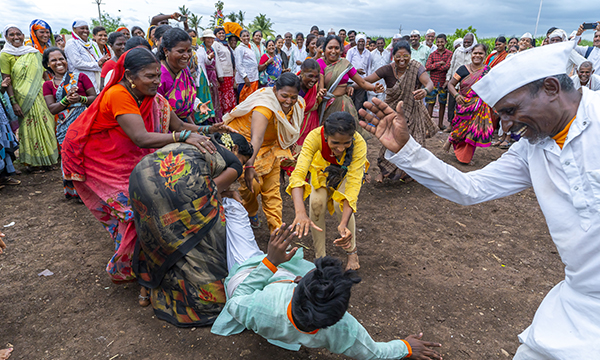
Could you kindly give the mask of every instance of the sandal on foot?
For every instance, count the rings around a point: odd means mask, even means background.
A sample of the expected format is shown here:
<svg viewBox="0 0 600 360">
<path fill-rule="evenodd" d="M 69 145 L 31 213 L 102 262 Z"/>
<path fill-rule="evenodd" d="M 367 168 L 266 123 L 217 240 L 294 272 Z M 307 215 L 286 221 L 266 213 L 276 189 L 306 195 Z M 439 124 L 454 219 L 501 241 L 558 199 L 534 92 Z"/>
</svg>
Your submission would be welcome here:
<svg viewBox="0 0 600 360">
<path fill-rule="evenodd" d="M 21 184 L 21 181 L 10 177 L 3 178 L 0 182 L 3 185 L 11 185 L 13 186 Z"/>
<path fill-rule="evenodd" d="M 143 307 L 145 307 L 149 306 L 151 302 L 150 301 L 150 297 L 148 296 L 144 296 L 140 295 L 138 296 L 139 300 L 139 305 Z"/>
<path fill-rule="evenodd" d="M 503 141 L 499 146 L 500 149 L 509 149 L 511 145 L 509 142 L 505 141 Z"/>
<path fill-rule="evenodd" d="M 256 229 L 260 228 L 261 224 L 261 222 L 257 215 L 253 216 L 249 216 L 250 224 L 252 228 Z"/>
</svg>

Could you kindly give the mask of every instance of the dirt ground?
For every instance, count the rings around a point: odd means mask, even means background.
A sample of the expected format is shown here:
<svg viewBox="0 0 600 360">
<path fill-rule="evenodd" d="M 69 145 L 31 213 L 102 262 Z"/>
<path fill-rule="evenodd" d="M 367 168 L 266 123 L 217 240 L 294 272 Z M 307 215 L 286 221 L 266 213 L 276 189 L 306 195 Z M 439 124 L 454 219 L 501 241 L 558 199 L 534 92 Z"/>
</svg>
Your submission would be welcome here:
<svg viewBox="0 0 600 360">
<path fill-rule="evenodd" d="M 362 282 L 354 287 L 349 310 L 366 328 L 376 341 L 387 341 L 423 331 L 425 339 L 441 342 L 444 360 L 511 358 L 519 344 L 516 336 L 529 325 L 539 304 L 547 292 L 564 277 L 563 268 L 532 189 L 507 198 L 469 207 L 460 206 L 438 197 L 416 182 L 400 183 L 386 182 L 382 184 L 368 183 L 363 186 L 358 203 L 357 223 Z M 0 229 L 6 234 L 7 252 L 0 256 L 0 348 L 9 343 L 15 347 L 12 359 L 344 359 L 325 350 L 303 348 L 298 352 L 290 352 L 269 344 L 262 338 L 249 331 L 228 338 L 212 335 L 209 328 L 180 329 L 155 318 L 151 307 L 142 308 L 137 304 L 138 284 L 116 285 L 111 283 L 104 269 L 113 252 L 113 244 L 107 233 L 84 205 L 63 200 L 60 170 L 44 174 L 21 175 L 22 185 L 0 189 L 0 226 L 15 222 L 14 226 Z M 444 161 L 466 172 L 482 167 L 502 154 L 498 148 L 477 149 L 473 166 L 459 165 L 452 154 L 441 153 L 443 136 L 441 132 L 427 142 L 426 146 Z M 370 139 L 369 154 L 373 179 L 378 172 L 375 161 L 380 145 Z M 284 195 L 284 222 L 293 221 L 293 205 L 289 196 Z M 269 232 L 265 224 L 256 234 L 261 248 L 265 251 Z M 335 217 L 329 216 L 327 223 L 328 238 L 335 239 Z M 342 256 L 342 251 L 329 245 L 327 254 Z M 46 268 L 55 274 L 49 277 L 37 276 Z M 313 260 L 314 253 L 309 249 L 304 251 L 308 260 Z M 310 238 L 300 242 L 312 248 Z"/>
</svg>

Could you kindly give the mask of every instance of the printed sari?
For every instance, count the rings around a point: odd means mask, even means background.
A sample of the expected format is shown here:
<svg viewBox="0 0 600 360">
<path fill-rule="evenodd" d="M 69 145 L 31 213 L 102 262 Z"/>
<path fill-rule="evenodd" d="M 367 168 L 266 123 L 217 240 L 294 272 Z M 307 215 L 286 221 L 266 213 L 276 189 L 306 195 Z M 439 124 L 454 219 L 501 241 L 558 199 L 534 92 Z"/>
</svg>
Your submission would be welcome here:
<svg viewBox="0 0 600 360">
<path fill-rule="evenodd" d="M 151 289 L 151 302 L 157 317 L 177 326 L 186 327 L 211 325 L 224 306 L 226 299 L 223 282 L 228 273 L 225 218 L 223 208 L 217 199 L 217 188 L 212 179 L 220 174 L 225 168 L 225 162 L 220 154 L 203 154 L 193 146 L 181 143 L 168 145 L 143 158 L 132 172 L 129 185 L 138 236 L 133 259 L 133 269 L 140 284 Z"/>
<path fill-rule="evenodd" d="M 216 68 L 215 64 L 216 60 L 213 56 L 213 59 L 205 64 L 206 70 L 206 76 L 209 83 L 208 91 L 210 92 L 211 102 L 209 105 L 211 105 L 212 115 L 209 119 L 209 123 L 217 123 L 222 122 L 222 117 L 223 113 L 219 101 L 218 92 L 219 84 L 217 76 Z M 211 47 L 206 48 L 205 44 L 200 45 L 205 49 L 207 55 L 214 53 L 214 49 Z"/>
<path fill-rule="evenodd" d="M 189 116 L 194 114 L 194 106 L 197 95 L 196 84 L 188 68 L 182 69 L 174 80 L 169 70 L 165 64 L 161 64 L 161 84 L 158 89 L 158 93 L 164 96 L 168 101 L 176 115 L 186 123 Z"/>
<path fill-rule="evenodd" d="M 437 127 L 432 121 L 423 102 L 414 98 L 413 91 L 421 85 L 418 79 L 419 69 L 422 65 L 417 61 L 413 59 L 404 73 L 397 79 L 396 83 L 393 87 L 386 90 L 386 97 L 385 102 L 394 110 L 399 102 L 403 100 L 403 109 L 405 117 L 408 122 L 408 129 L 410 134 L 419 144 L 424 145 L 426 139 L 431 137 L 437 133 Z M 405 172 L 401 170 L 385 159 L 385 147 L 382 146 L 378 158 L 378 165 L 384 178 L 401 179 L 403 180 L 408 178 Z M 388 66 L 396 66 L 392 64 Z"/>
<path fill-rule="evenodd" d="M 273 87 L 277 79 L 281 76 L 283 68 L 282 67 L 282 60 L 279 55 L 275 55 L 272 59 L 273 59 L 273 63 L 269 64 L 265 70 L 261 71 L 259 75 L 259 79 L 261 87 Z M 266 56 L 270 56 L 266 54 L 262 56 Z M 268 60 L 267 58 L 264 62 L 260 62 L 263 63 Z"/>
<path fill-rule="evenodd" d="M 452 122 L 452 131 L 449 137 L 449 141 L 453 144 L 456 157 L 461 163 L 469 163 L 472 159 L 476 147 L 489 147 L 493 136 L 493 126 L 491 118 L 491 109 L 470 87 L 488 73 L 491 67 L 485 66 L 484 67 L 468 75 L 460 80 L 460 94 L 465 100 L 465 105 L 456 104 L 456 114 Z"/>
<path fill-rule="evenodd" d="M 324 71 L 324 85 L 327 90 L 327 93 L 324 98 L 325 101 L 321 103 L 320 119 L 320 123 L 323 123 L 328 116 L 335 112 L 340 111 L 349 112 L 358 122 L 358 114 L 355 108 L 352 100 L 348 95 L 336 96 L 333 93 L 343 78 L 352 68 L 352 64 L 347 60 L 342 58 L 337 62 L 326 67 Z"/>
<path fill-rule="evenodd" d="M 12 84 L 16 100 L 25 116 L 20 120 L 19 133 L 20 145 L 19 156 L 21 163 L 33 166 L 51 166 L 57 164 L 59 153 L 56 138 L 54 117 L 48 109 L 44 99 L 42 87 L 44 70 L 41 63 L 41 55 L 38 51 L 18 57 L 11 71 Z"/>
<path fill-rule="evenodd" d="M 129 194 L 129 178 L 133 169 L 144 156 L 154 152 L 154 149 L 143 149 L 134 144 L 117 122 L 112 113 L 104 113 L 103 107 L 109 107 L 104 96 L 113 96 L 130 104 L 136 101 L 119 82 L 123 78 L 125 54 L 119 60 L 109 83 L 84 113 L 80 115 L 69 128 L 62 146 L 63 172 L 65 179 L 74 181 L 77 192 L 84 203 L 110 234 L 115 246 L 115 253 L 107 265 L 106 269 L 112 281 L 116 283 L 134 281 L 136 277 L 131 270 L 131 262 L 137 236 Z M 168 133 L 171 108 L 168 101 L 159 94 L 153 97 L 144 97 L 139 110 L 147 132 Z M 111 106 L 124 106 L 113 101 Z"/>
<path fill-rule="evenodd" d="M 489 55 L 486 59 L 485 64 L 492 68 L 497 65 L 501 62 L 507 58 L 508 52 L 504 51 L 501 53 L 495 52 Z"/>
<path fill-rule="evenodd" d="M 55 116 L 57 125 L 56 128 L 56 134 L 59 145 L 62 145 L 68 129 L 71 124 L 85 111 L 86 107 L 84 104 L 78 103 L 74 104 L 71 104 L 66 108 Z M 66 97 L 70 89 L 77 86 L 79 79 L 79 73 L 67 72 L 63 77 L 61 83 L 56 92 L 56 101 L 59 102 Z M 67 199 L 75 198 L 79 198 L 72 181 L 70 180 L 66 180 L 63 175 L 63 184 L 64 194 Z"/>
</svg>

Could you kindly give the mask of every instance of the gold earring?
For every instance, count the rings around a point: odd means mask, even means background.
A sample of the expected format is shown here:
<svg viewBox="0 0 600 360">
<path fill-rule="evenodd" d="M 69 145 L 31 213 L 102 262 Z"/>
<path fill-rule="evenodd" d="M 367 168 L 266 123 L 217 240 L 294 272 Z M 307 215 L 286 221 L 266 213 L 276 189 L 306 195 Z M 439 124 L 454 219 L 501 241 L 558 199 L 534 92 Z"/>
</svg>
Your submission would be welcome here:
<svg viewBox="0 0 600 360">
<path fill-rule="evenodd" d="M 136 88 L 136 86 L 131 80 L 130 83 L 132 89 Z"/>
</svg>

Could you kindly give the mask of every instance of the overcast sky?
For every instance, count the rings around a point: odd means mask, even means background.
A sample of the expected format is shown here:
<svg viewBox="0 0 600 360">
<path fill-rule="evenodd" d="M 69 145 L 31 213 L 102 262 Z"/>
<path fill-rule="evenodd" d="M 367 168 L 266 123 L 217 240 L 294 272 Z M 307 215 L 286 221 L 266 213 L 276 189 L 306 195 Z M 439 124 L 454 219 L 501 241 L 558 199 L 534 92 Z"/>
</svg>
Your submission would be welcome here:
<svg viewBox="0 0 600 360">
<path fill-rule="evenodd" d="M 439 0 L 418 1 L 398 0 L 358 0 L 351 2 L 340 2 L 317 0 L 225 0 L 224 14 L 239 10 L 246 11 L 246 24 L 250 22 L 258 13 L 265 13 L 274 22 L 274 30 L 278 33 L 302 31 L 305 35 L 314 24 L 327 31 L 331 27 L 337 30 L 341 28 L 352 29 L 372 35 L 393 36 L 401 25 L 403 36 L 415 28 L 422 32 L 432 27 L 439 33 L 453 33 L 456 28 L 474 27 L 479 37 L 492 37 L 502 35 L 519 37 L 526 32 L 534 33 L 539 6 L 539 0 L 481 0 L 477 1 Z M 63 27 L 69 29 L 74 19 L 82 18 L 89 22 L 92 17 L 97 17 L 98 12 L 94 0 L 0 0 L 3 27 L 10 22 L 19 26 L 25 32 L 32 19 L 40 18 L 48 22 L 56 34 Z M 213 11 L 216 0 L 175 1 L 153 0 L 103 0 L 102 10 L 113 16 L 120 16 L 129 29 L 136 24 L 146 30 L 151 16 L 161 13 L 173 13 L 180 5 L 186 5 L 192 12 L 203 16 L 202 25 L 206 26 Z M 568 34 L 584 22 L 600 21 L 590 16 L 600 17 L 600 0 L 586 0 L 570 1 L 544 0 L 537 36 L 553 26 L 563 28 Z M 586 31 L 584 39 L 592 39 L 592 32 Z"/>
</svg>

